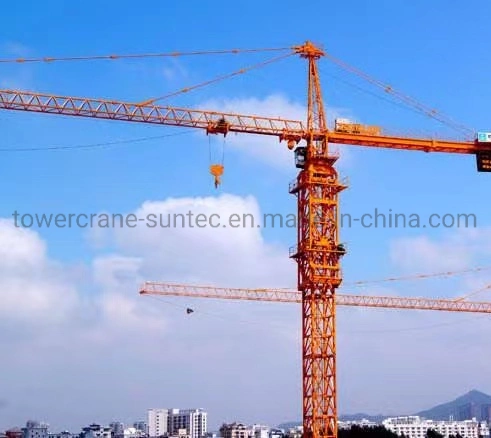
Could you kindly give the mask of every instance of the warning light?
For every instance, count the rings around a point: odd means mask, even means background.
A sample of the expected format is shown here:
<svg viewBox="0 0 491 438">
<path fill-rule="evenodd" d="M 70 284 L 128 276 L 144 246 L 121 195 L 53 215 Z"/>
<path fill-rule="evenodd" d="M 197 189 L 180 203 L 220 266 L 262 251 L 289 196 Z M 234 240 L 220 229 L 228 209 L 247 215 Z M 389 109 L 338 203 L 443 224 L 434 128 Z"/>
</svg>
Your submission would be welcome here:
<svg viewBox="0 0 491 438">
<path fill-rule="evenodd" d="M 491 172 L 491 151 L 486 151 L 484 152 L 478 152 L 476 155 L 477 168 L 478 172 Z"/>
</svg>

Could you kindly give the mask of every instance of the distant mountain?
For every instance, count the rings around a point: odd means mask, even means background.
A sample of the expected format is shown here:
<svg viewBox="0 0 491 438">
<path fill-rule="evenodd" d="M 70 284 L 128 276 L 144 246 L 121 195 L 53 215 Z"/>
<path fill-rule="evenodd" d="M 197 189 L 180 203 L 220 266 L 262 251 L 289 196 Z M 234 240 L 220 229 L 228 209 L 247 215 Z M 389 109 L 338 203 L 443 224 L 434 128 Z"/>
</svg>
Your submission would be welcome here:
<svg viewBox="0 0 491 438">
<path fill-rule="evenodd" d="M 474 417 L 481 421 L 491 419 L 491 396 L 476 390 L 471 391 L 459 397 L 454 400 L 414 414 L 421 417 L 434 420 L 448 420 L 451 416 L 458 421 L 472 418 Z M 380 414 L 378 415 L 372 415 L 361 413 L 355 414 L 340 415 L 340 421 L 359 421 L 363 419 L 379 423 L 390 416 Z M 277 427 L 281 429 L 287 429 L 302 425 L 301 421 L 284 422 Z"/>
<path fill-rule="evenodd" d="M 277 426 L 278 429 L 288 430 L 302 425 L 302 422 L 300 421 L 294 422 L 296 421 L 291 421 L 293 422 L 288 422 L 282 423 Z"/>
<path fill-rule="evenodd" d="M 455 420 L 461 420 L 475 417 L 479 420 L 485 420 L 491 413 L 491 396 L 476 390 L 472 390 L 466 394 L 457 398 L 450 402 L 444 403 L 427 410 L 422 411 L 416 414 L 422 417 L 435 420 L 448 420 L 452 415 Z"/>
</svg>

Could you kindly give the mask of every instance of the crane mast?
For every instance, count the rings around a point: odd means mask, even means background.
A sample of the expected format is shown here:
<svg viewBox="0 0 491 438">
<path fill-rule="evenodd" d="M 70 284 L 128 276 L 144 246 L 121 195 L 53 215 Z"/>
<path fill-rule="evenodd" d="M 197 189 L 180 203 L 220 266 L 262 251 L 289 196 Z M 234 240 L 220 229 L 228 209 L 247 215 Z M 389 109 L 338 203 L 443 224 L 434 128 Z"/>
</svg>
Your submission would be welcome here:
<svg viewBox="0 0 491 438">
<path fill-rule="evenodd" d="M 336 363 L 336 310 L 335 293 L 342 281 L 339 261 L 341 254 L 338 250 L 338 193 L 345 188 L 339 181 L 334 165 L 336 157 L 329 154 L 326 118 L 322 98 L 317 61 L 324 53 L 311 44 L 307 43 L 297 49 L 300 56 L 308 60 L 308 92 L 306 145 L 295 149 L 296 165 L 300 170 L 296 182 L 289 191 L 297 197 L 298 219 L 297 246 L 290 255 L 298 263 L 297 286 L 302 296 L 302 341 L 303 415 L 303 430 L 305 438 L 335 438 L 337 434 Z"/>
</svg>

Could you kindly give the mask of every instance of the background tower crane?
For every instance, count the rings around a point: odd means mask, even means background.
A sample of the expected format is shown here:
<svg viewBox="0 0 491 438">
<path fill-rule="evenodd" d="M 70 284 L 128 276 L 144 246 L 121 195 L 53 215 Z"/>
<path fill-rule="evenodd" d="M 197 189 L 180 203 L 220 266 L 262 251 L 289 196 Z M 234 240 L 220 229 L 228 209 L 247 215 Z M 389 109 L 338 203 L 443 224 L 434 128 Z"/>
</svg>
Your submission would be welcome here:
<svg viewBox="0 0 491 438">
<path fill-rule="evenodd" d="M 335 62 L 340 62 L 309 42 L 290 48 L 287 56 L 298 55 L 306 60 L 308 65 L 307 83 L 308 87 L 306 122 L 295 120 L 161 106 L 155 104 L 156 98 L 138 103 L 65 96 L 8 90 L 0 90 L 0 109 L 43 113 L 197 128 L 205 130 L 207 134 L 226 134 L 230 132 L 273 136 L 287 143 L 289 149 L 294 150 L 297 169 L 301 169 L 295 182 L 290 185 L 290 192 L 298 198 L 298 226 L 297 245 L 289 254 L 298 264 L 298 289 L 302 298 L 302 320 L 303 416 L 304 434 L 306 438 L 335 438 L 337 434 L 336 357 L 336 290 L 342 283 L 340 260 L 345 252 L 339 243 L 338 194 L 347 187 L 340 182 L 334 165 L 337 157 L 329 152 L 329 143 L 430 152 L 438 152 L 476 155 L 479 170 L 491 171 L 491 139 L 486 133 L 464 141 L 382 135 L 379 129 L 364 129 L 358 125 L 343 123 L 333 130 L 328 129 L 323 102 L 317 63 L 320 58 L 326 55 Z M 385 88 L 389 92 L 438 120 L 439 115 L 403 95 L 398 95 L 393 89 Z M 353 72 L 382 87 L 381 83 L 347 66 Z M 211 168 L 212 173 L 218 183 L 223 168 Z M 55 58 L 41 58 L 21 61 L 55 61 Z M 122 57 L 112 55 L 106 59 L 118 59 Z M 227 77 L 247 71 L 243 69 Z M 192 87 L 181 91 L 189 91 Z"/>
<path fill-rule="evenodd" d="M 262 288 L 230 288 L 200 285 L 163 282 L 155 282 L 147 281 L 141 287 L 139 293 L 143 295 L 170 296 L 197 298 L 256 301 L 290 303 L 302 303 L 302 292 L 293 290 Z M 491 302 L 481 301 L 470 301 L 462 299 L 421 298 L 415 297 L 383 296 L 345 294 L 337 293 L 335 299 L 336 306 L 344 306 L 378 308 L 410 310 L 425 310 L 472 313 L 491 313 Z"/>
</svg>

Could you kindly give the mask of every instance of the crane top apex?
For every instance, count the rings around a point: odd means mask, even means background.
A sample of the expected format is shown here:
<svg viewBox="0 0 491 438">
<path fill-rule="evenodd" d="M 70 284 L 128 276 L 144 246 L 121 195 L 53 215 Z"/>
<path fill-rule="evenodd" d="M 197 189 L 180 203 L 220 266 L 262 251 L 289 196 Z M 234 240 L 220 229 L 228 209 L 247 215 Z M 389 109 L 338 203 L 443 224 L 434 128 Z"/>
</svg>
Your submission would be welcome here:
<svg viewBox="0 0 491 438">
<path fill-rule="evenodd" d="M 300 54 L 301 57 L 305 58 L 318 59 L 323 56 L 325 56 L 325 54 L 323 50 L 322 50 L 311 42 L 310 41 L 306 41 L 303 45 L 293 47 L 294 52 L 298 54 Z"/>
</svg>

